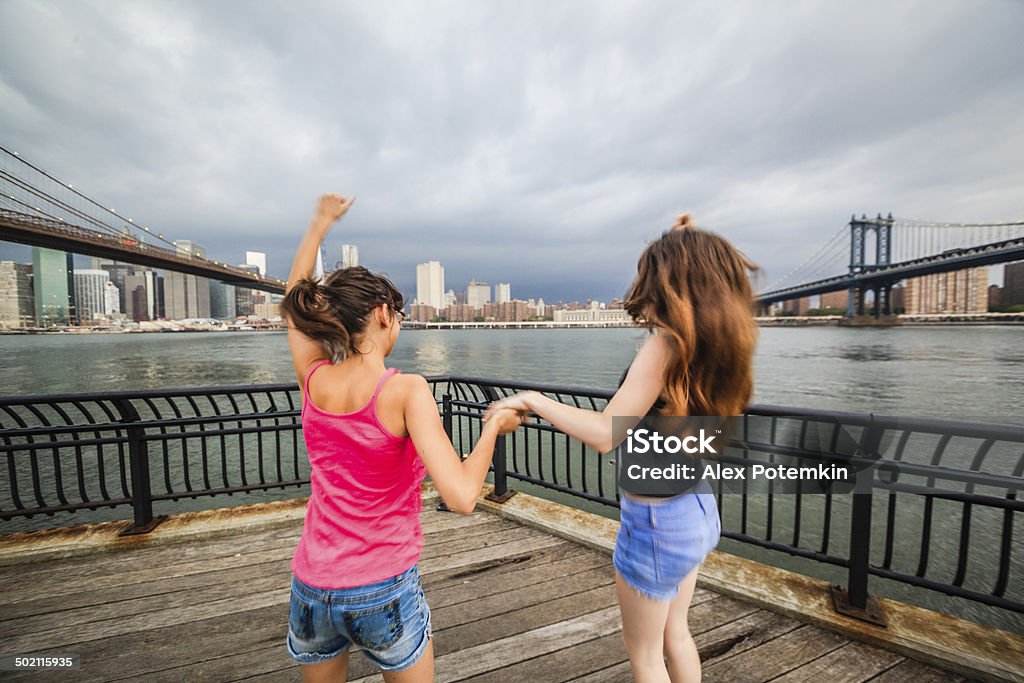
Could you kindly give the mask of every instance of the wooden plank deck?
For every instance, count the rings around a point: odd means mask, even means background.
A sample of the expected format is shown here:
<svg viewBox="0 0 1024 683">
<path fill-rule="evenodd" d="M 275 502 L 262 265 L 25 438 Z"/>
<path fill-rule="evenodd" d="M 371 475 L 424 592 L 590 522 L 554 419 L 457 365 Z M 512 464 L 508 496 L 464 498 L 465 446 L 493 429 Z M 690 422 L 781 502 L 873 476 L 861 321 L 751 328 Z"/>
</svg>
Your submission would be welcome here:
<svg viewBox="0 0 1024 683">
<path fill-rule="evenodd" d="M 294 524 L 197 542 L 161 544 L 132 550 L 0 567 L 0 653 L 56 652 L 81 654 L 81 669 L 61 672 L 3 672 L 4 681 L 301 681 L 301 676 L 285 651 L 291 556 L 302 525 Z M 509 682 L 586 681 L 590 683 L 632 680 L 621 638 L 611 558 L 606 554 L 484 512 L 461 516 L 426 509 L 422 515 L 426 544 L 420 566 L 434 624 L 437 681 Z M 690 614 L 691 628 L 701 653 L 705 681 L 808 681 L 827 676 L 830 682 L 963 681 L 967 679 L 703 589 L 697 589 Z M 361 654 L 350 658 L 350 680 L 382 680 Z"/>
</svg>

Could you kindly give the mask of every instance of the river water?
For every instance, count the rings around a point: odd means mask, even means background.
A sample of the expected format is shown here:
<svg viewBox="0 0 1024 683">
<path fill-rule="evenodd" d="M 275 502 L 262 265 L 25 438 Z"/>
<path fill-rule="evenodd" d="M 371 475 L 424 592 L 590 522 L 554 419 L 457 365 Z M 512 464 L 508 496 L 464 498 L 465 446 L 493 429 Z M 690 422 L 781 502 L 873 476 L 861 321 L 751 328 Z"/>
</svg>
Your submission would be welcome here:
<svg viewBox="0 0 1024 683">
<path fill-rule="evenodd" d="M 762 329 L 756 359 L 756 403 L 882 414 L 1024 423 L 1024 326 L 933 326 L 876 329 L 828 327 Z M 10 395 L 295 382 L 284 332 L 241 332 L 237 333 L 193 333 L 0 336 L 0 395 Z M 481 377 L 613 389 L 646 333 L 639 329 L 454 330 L 403 330 L 389 362 L 404 372 Z M 1024 628 L 1019 616 L 873 577 L 871 591 L 1021 632 Z M 723 539 L 720 549 L 846 585 L 842 569 Z M 954 565 L 960 507 L 936 518 L 931 534 L 933 561 Z M 251 496 L 168 503 L 157 512 L 253 502 Z M 1021 599 L 1024 543 L 1016 542 L 1008 595 Z M 972 540 L 973 545 L 998 548 L 999 524 L 993 523 Z M 48 525 L 47 520 L 17 519 L 0 524 L 5 531 Z M 738 505 L 723 500 L 724 528 L 737 528 Z M 919 510 L 897 526 L 919 536 Z M 757 496 L 751 496 L 752 533 L 758 533 Z M 130 517 L 130 509 L 103 510 L 112 520 Z M 96 513 L 77 513 L 61 523 L 92 520 Z M 848 503 L 839 497 L 833 515 L 842 520 Z M 804 519 L 811 523 L 817 510 L 805 501 Z M 913 557 L 898 565 L 913 568 Z M 971 558 L 985 557 L 982 547 Z"/>
</svg>

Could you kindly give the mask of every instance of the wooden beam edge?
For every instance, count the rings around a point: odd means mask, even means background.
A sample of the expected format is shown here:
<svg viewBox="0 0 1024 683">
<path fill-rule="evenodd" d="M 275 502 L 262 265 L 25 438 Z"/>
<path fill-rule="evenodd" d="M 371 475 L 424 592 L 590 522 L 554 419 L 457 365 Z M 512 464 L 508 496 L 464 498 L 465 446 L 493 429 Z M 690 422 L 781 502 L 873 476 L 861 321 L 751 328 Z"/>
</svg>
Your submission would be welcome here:
<svg viewBox="0 0 1024 683">
<path fill-rule="evenodd" d="M 888 620 L 888 627 L 880 627 L 834 612 L 828 590 L 829 582 L 715 550 L 705 560 L 698 577 L 698 586 L 846 636 L 951 671 L 988 681 L 1024 681 L 1024 638 L 1015 634 L 881 596 L 877 599 Z M 519 492 L 503 504 L 492 503 L 483 497 L 492 490 L 488 484 L 478 501 L 477 508 L 528 525 L 609 554 L 613 551 L 619 525 L 617 521 Z"/>
</svg>

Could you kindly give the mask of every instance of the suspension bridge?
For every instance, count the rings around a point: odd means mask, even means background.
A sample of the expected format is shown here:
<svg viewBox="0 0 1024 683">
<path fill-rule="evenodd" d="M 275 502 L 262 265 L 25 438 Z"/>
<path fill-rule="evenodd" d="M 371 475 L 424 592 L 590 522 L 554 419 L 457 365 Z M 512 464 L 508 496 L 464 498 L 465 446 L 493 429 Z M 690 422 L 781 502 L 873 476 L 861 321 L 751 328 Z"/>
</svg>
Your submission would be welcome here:
<svg viewBox="0 0 1024 683">
<path fill-rule="evenodd" d="M 1024 259 L 1024 220 L 994 223 L 951 223 L 898 219 L 880 216 L 853 218 L 794 270 L 756 295 L 762 311 L 774 303 L 846 290 L 848 317 L 869 314 L 876 317 L 892 315 L 891 289 L 905 279 Z M 186 273 L 273 293 L 283 293 L 286 282 L 205 258 L 153 229 L 96 200 L 7 149 L 0 146 L 0 240 L 30 245 Z"/>
<path fill-rule="evenodd" d="M 0 240 L 41 247 L 200 276 L 251 289 L 283 294 L 286 282 L 224 263 L 208 259 L 188 248 L 191 242 L 172 240 L 160 231 L 138 223 L 123 213 L 92 198 L 71 184 L 61 180 L 23 158 L 16 152 L 0 147 Z"/>
<path fill-rule="evenodd" d="M 897 219 L 890 214 L 884 218 L 880 214 L 875 218 L 854 216 L 824 244 L 795 269 L 757 295 L 758 302 L 763 308 L 775 303 L 844 290 L 848 292 L 847 317 L 870 314 L 877 317 L 892 315 L 891 295 L 893 287 L 905 279 L 1014 261 L 1024 259 L 1024 221 L 989 223 L 950 223 Z"/>
</svg>

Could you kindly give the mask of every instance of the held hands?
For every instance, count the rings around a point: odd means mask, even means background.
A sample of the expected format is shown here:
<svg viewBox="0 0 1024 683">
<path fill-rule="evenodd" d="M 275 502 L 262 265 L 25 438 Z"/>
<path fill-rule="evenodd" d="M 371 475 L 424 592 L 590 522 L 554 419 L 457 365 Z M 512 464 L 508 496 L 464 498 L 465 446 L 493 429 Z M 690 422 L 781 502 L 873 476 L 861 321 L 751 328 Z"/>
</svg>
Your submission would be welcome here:
<svg viewBox="0 0 1024 683">
<path fill-rule="evenodd" d="M 522 417 L 520 413 L 510 409 L 498 409 L 492 411 L 493 403 L 484 418 L 484 422 L 494 422 L 498 430 L 499 434 L 505 434 L 513 432 L 522 424 Z"/>
<path fill-rule="evenodd" d="M 534 391 L 525 391 L 512 395 L 491 403 L 485 412 L 483 419 L 486 423 L 500 411 L 507 410 L 513 411 L 517 416 L 520 423 L 526 423 L 529 415 L 532 411 L 529 405 L 528 401 L 539 394 Z"/>
</svg>

